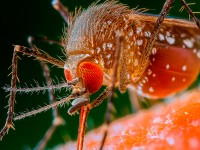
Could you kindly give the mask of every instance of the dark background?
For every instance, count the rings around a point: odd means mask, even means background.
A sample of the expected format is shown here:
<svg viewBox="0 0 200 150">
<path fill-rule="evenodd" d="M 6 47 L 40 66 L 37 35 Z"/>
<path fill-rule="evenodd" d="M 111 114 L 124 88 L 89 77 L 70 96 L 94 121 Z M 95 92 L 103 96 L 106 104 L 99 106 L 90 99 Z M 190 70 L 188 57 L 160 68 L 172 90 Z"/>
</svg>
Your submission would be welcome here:
<svg viewBox="0 0 200 150">
<path fill-rule="evenodd" d="M 52 8 L 50 0 L 25 0 L 11 1 L 1 1 L 0 10 L 0 21 L 1 19 L 0 28 L 0 87 L 2 87 L 6 84 L 10 84 L 10 77 L 6 76 L 12 71 L 8 69 L 11 64 L 13 49 L 13 45 L 20 44 L 18 45 L 28 46 L 27 39 L 28 35 L 45 35 L 52 39 L 58 40 L 62 35 L 62 31 L 64 26 L 64 22 L 58 13 Z M 5 136 L 0 144 L 0 150 L 21 150 L 33 148 L 44 134 L 52 122 L 51 111 L 47 111 L 38 115 L 18 121 L 14 122 L 15 128 L 17 130 L 10 130 L 8 135 Z M 59 127 L 48 144 L 48 148 L 51 148 L 60 143 L 64 143 L 67 141 L 76 139 L 78 123 L 78 115 L 74 116 L 69 116 L 67 113 L 68 106 L 58 109 L 64 118 L 66 123 L 65 126 Z M 40 84 L 44 82 L 42 71 L 39 63 L 31 58 L 20 55 L 22 60 L 19 60 L 19 64 L 18 75 L 20 80 L 20 84 L 24 86 L 24 81 L 29 85 L 33 83 L 33 79 L 37 80 Z M 48 103 L 47 94 L 41 94 L 37 95 L 38 94 L 29 95 L 25 94 L 21 95 L 18 94 L 16 98 L 15 112 L 20 112 L 29 109 L 35 108 L 39 105 L 43 106 L 45 102 Z M 152 9 L 148 12 L 157 15 L 160 11 L 164 2 L 159 0 L 123 0 L 119 1 L 126 4 L 133 8 L 139 5 L 139 8 L 147 8 Z M 105 101 L 101 106 L 92 110 L 88 119 L 88 130 L 98 127 L 104 121 L 104 114 L 106 107 Z M 116 117 L 120 117 L 131 112 L 130 104 L 128 100 L 128 94 L 119 94 L 119 91 L 116 92 L 118 96 L 115 101 L 116 109 Z M 7 105 L 8 97 L 6 98 L 7 93 L 0 89 L 0 128 L 3 128 L 6 118 Z M 62 54 L 59 46 L 39 42 L 35 43 L 39 48 L 47 52 L 54 57 L 62 56 Z M 64 0 L 63 2 L 72 12 L 77 7 L 88 8 L 86 7 L 94 1 L 91 0 Z M 186 12 L 181 13 L 177 11 L 181 8 L 180 1 L 176 0 L 170 13 L 170 16 L 181 18 L 189 18 Z M 58 78 L 63 77 L 63 70 L 55 67 L 51 67 L 51 77 L 55 78 L 56 75 Z M 190 7 L 196 12 L 200 12 L 200 2 L 197 0 L 193 0 L 190 2 L 196 2 L 196 5 Z M 57 95 L 65 95 L 64 91 Z"/>
</svg>

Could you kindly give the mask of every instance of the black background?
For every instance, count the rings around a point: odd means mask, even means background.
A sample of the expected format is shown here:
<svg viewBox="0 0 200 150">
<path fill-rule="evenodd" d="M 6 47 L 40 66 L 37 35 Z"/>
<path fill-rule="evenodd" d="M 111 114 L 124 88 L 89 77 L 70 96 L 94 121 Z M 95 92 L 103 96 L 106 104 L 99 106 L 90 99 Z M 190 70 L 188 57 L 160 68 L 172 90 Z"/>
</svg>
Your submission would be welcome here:
<svg viewBox="0 0 200 150">
<path fill-rule="evenodd" d="M 19 0 L 17 1 L 11 0 L 1 2 L 0 7 L 0 75 L 0 87 L 2 87 L 6 84 L 10 84 L 10 77 L 6 76 L 12 71 L 8 69 L 11 64 L 13 48 L 13 45 L 20 44 L 18 45 L 28 46 L 27 39 L 28 35 L 45 35 L 52 39 L 58 40 L 62 35 L 62 30 L 64 26 L 64 22 L 58 13 L 52 8 L 50 0 Z M 10 130 L 8 135 L 5 136 L 0 144 L 0 150 L 17 150 L 33 148 L 44 134 L 52 122 L 51 111 L 48 111 L 23 120 L 14 122 L 15 128 L 17 130 Z M 78 115 L 74 116 L 69 116 L 67 113 L 68 106 L 59 109 L 66 122 L 65 126 L 59 127 L 58 129 L 48 144 L 48 148 L 51 148 L 60 143 L 64 143 L 69 140 L 74 140 L 76 139 L 78 123 Z M 25 81 L 29 85 L 33 83 L 33 79 L 37 80 L 40 84 L 44 82 L 41 68 L 38 62 L 33 60 L 33 58 L 29 58 L 25 56 L 20 55 L 22 60 L 19 60 L 19 64 L 18 75 L 22 86 Z M 18 112 L 24 111 L 27 109 L 37 108 L 38 105 L 43 105 L 44 103 L 48 103 L 47 94 L 19 95 L 18 93 L 16 100 L 15 111 Z M 160 0 L 123 0 L 119 1 L 126 4 L 133 8 L 139 5 L 139 8 L 147 8 L 152 9 L 148 12 L 157 15 L 160 11 L 164 2 Z M 106 103 L 105 102 L 100 106 L 92 110 L 88 120 L 88 130 L 95 128 L 103 122 Z M 128 99 L 128 94 L 121 95 L 118 90 L 117 92 L 118 96 L 115 102 L 117 112 L 115 116 L 120 117 L 126 114 L 130 113 L 131 108 Z M 6 115 L 8 98 L 4 98 L 9 94 L 0 89 L 0 129 L 4 126 Z M 91 0 L 64 0 L 63 2 L 72 12 L 77 7 L 88 8 L 86 7 L 94 1 Z M 39 42 L 41 43 L 36 43 L 37 47 L 47 52 L 54 57 L 62 56 L 60 49 L 57 45 L 51 45 Z M 177 11 L 181 8 L 180 1 L 176 0 L 170 13 L 170 16 L 181 18 L 189 18 L 185 11 L 181 13 Z M 55 67 L 51 67 L 52 78 L 56 77 L 63 77 L 63 70 Z M 196 2 L 196 5 L 191 6 L 194 11 L 196 12 L 200 11 L 200 3 L 196 0 L 192 0 L 192 2 Z M 64 91 L 60 95 L 64 95 Z"/>
</svg>

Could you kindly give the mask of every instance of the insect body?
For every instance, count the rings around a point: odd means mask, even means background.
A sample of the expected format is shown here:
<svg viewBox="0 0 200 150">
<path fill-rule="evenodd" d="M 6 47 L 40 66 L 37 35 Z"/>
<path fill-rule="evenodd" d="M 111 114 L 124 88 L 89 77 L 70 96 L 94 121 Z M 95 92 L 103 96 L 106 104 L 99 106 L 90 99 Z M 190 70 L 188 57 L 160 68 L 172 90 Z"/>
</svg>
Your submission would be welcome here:
<svg viewBox="0 0 200 150">
<path fill-rule="evenodd" d="M 109 95 L 109 91 L 115 84 L 112 74 L 116 71 L 115 78 L 120 91 L 124 92 L 128 87 L 132 87 L 137 93 L 143 96 L 151 98 L 162 98 L 182 90 L 189 86 L 195 80 L 199 73 L 200 67 L 200 30 L 191 22 L 181 20 L 165 19 L 158 33 L 156 33 L 155 41 L 151 43 L 153 47 L 149 51 L 148 43 L 154 33 L 154 28 L 157 23 L 157 17 L 145 15 L 129 8 L 123 4 L 119 4 L 115 1 L 108 1 L 99 5 L 94 4 L 87 9 L 77 14 L 71 20 L 68 11 L 57 0 L 53 2 L 54 8 L 61 12 L 69 26 L 67 30 L 67 35 L 64 46 L 67 56 L 65 63 L 52 57 L 45 53 L 40 52 L 36 47 L 32 46 L 33 49 L 26 48 L 18 45 L 15 48 L 13 58 L 11 88 L 7 88 L 10 93 L 8 115 L 5 126 L 0 133 L 0 140 L 12 125 L 12 120 L 14 112 L 14 103 L 17 90 L 16 86 L 17 78 L 17 53 L 21 52 L 27 55 L 36 57 L 36 59 L 49 62 L 59 67 L 64 68 L 64 74 L 68 83 L 67 86 L 72 86 L 72 91 L 71 95 L 64 99 L 55 102 L 42 108 L 15 117 L 16 120 L 44 111 L 73 99 L 72 106 L 67 113 L 72 114 L 81 109 L 77 149 L 82 149 L 87 116 L 90 110 L 98 105 Z M 89 102 L 90 95 L 98 91 L 103 84 L 108 86 L 95 101 Z M 49 82 L 48 89 L 53 88 Z"/>
<path fill-rule="evenodd" d="M 68 35 L 66 48 L 69 58 L 65 64 L 70 71 L 72 75 L 77 75 L 76 71 L 83 62 L 90 62 L 95 64 L 101 68 L 104 74 L 104 84 L 109 84 L 111 80 L 110 78 L 112 71 L 114 59 L 114 53 L 116 49 L 116 38 L 119 32 L 123 32 L 124 38 L 118 71 L 117 78 L 119 88 L 122 92 L 126 90 L 128 84 L 133 86 L 137 92 L 137 93 L 150 98 L 162 98 L 186 88 L 194 81 L 199 73 L 200 63 L 200 42 L 199 44 L 200 33 L 199 29 L 192 23 L 187 21 L 179 20 L 165 19 L 165 20 L 158 34 L 150 56 L 148 56 L 145 50 L 145 46 L 150 37 L 157 18 L 156 16 L 150 16 L 141 14 L 133 10 L 128 9 L 126 6 L 112 2 L 108 2 L 100 5 L 92 6 L 80 14 L 78 14 L 72 22 L 68 31 Z M 141 65 L 145 58 L 149 62 L 144 66 Z M 95 79 L 93 84 L 98 84 L 102 81 L 96 82 Z M 88 80 L 86 75 L 82 80 Z M 93 75 L 96 70 L 90 71 Z M 102 78 L 97 75 L 96 78 Z M 89 82 L 93 82 L 93 80 L 89 80 Z"/>
</svg>

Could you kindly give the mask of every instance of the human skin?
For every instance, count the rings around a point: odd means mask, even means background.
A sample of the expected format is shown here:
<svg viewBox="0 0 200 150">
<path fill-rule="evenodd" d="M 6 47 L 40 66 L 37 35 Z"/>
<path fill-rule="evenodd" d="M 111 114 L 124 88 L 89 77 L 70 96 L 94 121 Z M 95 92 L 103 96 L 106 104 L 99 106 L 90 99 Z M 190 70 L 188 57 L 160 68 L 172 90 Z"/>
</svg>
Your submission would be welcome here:
<svg viewBox="0 0 200 150">
<path fill-rule="evenodd" d="M 103 149 L 160 149 L 164 150 L 171 149 L 178 150 L 180 149 L 185 150 L 190 149 L 194 150 L 200 148 L 200 127 L 199 129 L 200 121 L 200 89 L 194 89 L 196 90 L 186 92 L 170 99 L 170 102 L 163 103 L 156 106 L 148 110 L 140 110 L 138 113 L 124 117 L 111 123 L 108 129 L 108 135 Z M 105 128 L 105 125 L 99 128 L 91 131 L 86 135 L 84 145 L 84 149 L 99 149 L 100 144 L 102 139 Z M 58 149 L 76 149 L 76 143 L 71 142 L 61 146 Z"/>
</svg>

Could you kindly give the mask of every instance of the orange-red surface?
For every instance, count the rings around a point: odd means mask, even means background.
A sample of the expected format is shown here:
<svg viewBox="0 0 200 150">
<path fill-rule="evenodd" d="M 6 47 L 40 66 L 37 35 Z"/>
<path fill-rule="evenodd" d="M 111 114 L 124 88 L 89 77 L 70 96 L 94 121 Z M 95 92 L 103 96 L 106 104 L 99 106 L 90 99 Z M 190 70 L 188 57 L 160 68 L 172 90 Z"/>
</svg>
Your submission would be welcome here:
<svg viewBox="0 0 200 150">
<path fill-rule="evenodd" d="M 175 97 L 167 103 L 158 105 L 154 107 L 149 110 L 140 110 L 137 114 L 131 115 L 115 121 L 109 126 L 109 131 L 107 139 L 105 145 L 104 149 L 107 150 L 115 149 L 118 150 L 128 149 L 135 150 L 152 150 L 154 149 L 169 150 L 173 149 L 178 150 L 196 150 L 200 149 L 200 89 L 195 89 L 197 90 L 190 91 Z M 90 150 L 99 149 L 100 143 L 105 127 L 101 127 L 88 133 L 85 138 L 84 145 L 84 150 Z M 68 143 L 58 148 L 62 149 L 76 149 L 76 143 Z"/>
</svg>

